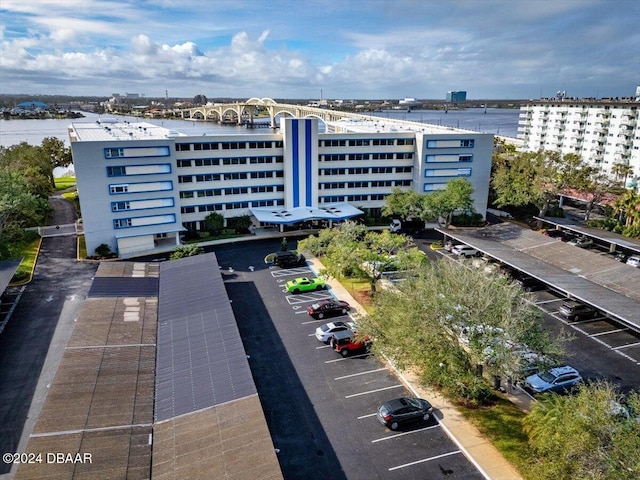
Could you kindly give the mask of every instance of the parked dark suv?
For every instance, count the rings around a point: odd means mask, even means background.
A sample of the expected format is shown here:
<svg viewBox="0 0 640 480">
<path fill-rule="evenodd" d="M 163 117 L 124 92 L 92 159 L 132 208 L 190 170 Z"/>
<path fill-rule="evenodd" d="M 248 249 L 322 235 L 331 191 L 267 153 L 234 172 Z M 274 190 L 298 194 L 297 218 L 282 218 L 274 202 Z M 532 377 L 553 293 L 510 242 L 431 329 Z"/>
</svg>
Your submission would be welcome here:
<svg viewBox="0 0 640 480">
<path fill-rule="evenodd" d="M 533 277 L 528 276 L 524 275 L 516 278 L 515 281 L 518 285 L 526 291 L 529 292 L 543 290 L 547 287 L 545 284 Z"/>
<path fill-rule="evenodd" d="M 559 314 L 564 317 L 570 320 L 576 320 L 595 317 L 597 315 L 597 311 L 591 307 L 582 303 L 574 301 L 566 301 L 559 307 Z"/>
<path fill-rule="evenodd" d="M 286 251 L 284 252 L 276 252 L 274 260 L 274 264 L 282 268 L 289 268 L 293 267 L 302 266 L 306 264 L 306 258 L 301 254 L 296 253 L 294 252 Z"/>
</svg>

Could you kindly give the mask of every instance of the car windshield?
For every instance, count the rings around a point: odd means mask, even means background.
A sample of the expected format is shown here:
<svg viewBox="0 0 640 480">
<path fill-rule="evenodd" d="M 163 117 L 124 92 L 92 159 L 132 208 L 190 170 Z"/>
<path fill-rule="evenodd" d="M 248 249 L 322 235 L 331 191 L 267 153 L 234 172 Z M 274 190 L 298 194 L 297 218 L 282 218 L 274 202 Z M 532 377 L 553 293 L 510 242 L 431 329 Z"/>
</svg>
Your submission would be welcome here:
<svg viewBox="0 0 640 480">
<path fill-rule="evenodd" d="M 541 379 L 547 383 L 553 383 L 557 377 L 552 374 L 549 372 L 542 372 L 537 375 L 541 378 Z"/>
<path fill-rule="evenodd" d="M 415 399 L 411 398 L 405 398 L 406 403 L 411 406 L 418 408 L 422 407 L 421 406 L 419 402 Z"/>
<path fill-rule="evenodd" d="M 311 307 L 314 310 L 316 310 L 320 308 L 320 304 L 318 303 L 314 303 L 316 304 L 312 304 Z"/>
<path fill-rule="evenodd" d="M 330 327 L 328 326 L 330 325 L 326 324 L 320 327 L 321 331 L 326 332 L 328 331 Z"/>
</svg>

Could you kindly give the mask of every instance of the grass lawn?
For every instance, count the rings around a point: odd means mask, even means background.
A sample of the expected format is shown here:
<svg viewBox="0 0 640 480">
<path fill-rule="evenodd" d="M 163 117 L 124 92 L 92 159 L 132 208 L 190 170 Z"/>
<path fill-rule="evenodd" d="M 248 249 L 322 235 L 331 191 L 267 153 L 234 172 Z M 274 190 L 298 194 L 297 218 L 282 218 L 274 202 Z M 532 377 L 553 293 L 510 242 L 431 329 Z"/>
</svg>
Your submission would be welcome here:
<svg viewBox="0 0 640 480">
<path fill-rule="evenodd" d="M 22 251 L 23 258 L 15 274 L 14 279 L 9 285 L 13 286 L 27 284 L 31 279 L 32 273 L 37 259 L 37 255 L 41 241 L 41 239 L 39 238 L 27 244 Z"/>
<path fill-rule="evenodd" d="M 515 405 L 504 398 L 500 397 L 495 406 L 475 408 L 459 407 L 459 411 L 478 428 L 481 433 L 495 446 L 510 463 L 516 467 L 524 478 L 529 478 L 527 474 L 531 451 L 527 437 L 522 428 L 522 421 L 527 415 Z"/>
<path fill-rule="evenodd" d="M 76 185 L 76 178 L 74 177 L 59 177 L 54 179 L 55 183 L 56 190 L 62 190 Z"/>
</svg>

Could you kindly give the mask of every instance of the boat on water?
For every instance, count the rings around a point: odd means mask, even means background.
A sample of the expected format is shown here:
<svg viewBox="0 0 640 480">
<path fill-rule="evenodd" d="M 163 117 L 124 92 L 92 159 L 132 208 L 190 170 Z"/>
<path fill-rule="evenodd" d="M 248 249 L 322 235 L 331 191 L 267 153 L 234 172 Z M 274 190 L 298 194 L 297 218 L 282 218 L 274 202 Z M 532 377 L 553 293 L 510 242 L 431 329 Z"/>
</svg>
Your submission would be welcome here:
<svg viewBox="0 0 640 480">
<path fill-rule="evenodd" d="M 411 111 L 411 109 L 421 107 L 422 103 L 416 100 L 416 98 L 410 97 L 406 97 L 403 99 L 398 101 L 398 109 L 406 109 L 407 111 Z"/>
</svg>

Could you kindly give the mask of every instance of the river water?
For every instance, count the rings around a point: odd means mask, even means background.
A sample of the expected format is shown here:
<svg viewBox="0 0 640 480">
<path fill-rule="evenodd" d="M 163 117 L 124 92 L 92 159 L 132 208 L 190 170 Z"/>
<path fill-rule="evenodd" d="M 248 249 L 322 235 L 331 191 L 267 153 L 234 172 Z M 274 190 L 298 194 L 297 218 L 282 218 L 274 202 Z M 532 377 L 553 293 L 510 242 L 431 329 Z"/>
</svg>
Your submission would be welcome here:
<svg viewBox="0 0 640 480">
<path fill-rule="evenodd" d="M 437 110 L 417 110 L 408 112 L 399 110 L 391 110 L 373 113 L 372 115 L 388 118 L 440 125 L 516 138 L 519 114 L 519 109 L 486 109 L 478 108 L 474 109 L 441 111 Z M 38 146 L 45 137 L 57 137 L 69 145 L 67 127 L 72 122 L 93 122 L 99 119 L 111 117 L 107 115 L 100 115 L 84 112 L 85 118 L 75 119 L 50 119 L 0 120 L 0 146 L 9 146 L 24 142 Z M 191 135 L 216 134 L 259 134 L 270 133 L 269 129 L 249 129 L 239 126 L 220 125 L 212 122 L 196 122 L 189 120 L 175 120 L 143 119 L 138 117 L 118 116 L 119 121 L 146 122 Z"/>
</svg>

